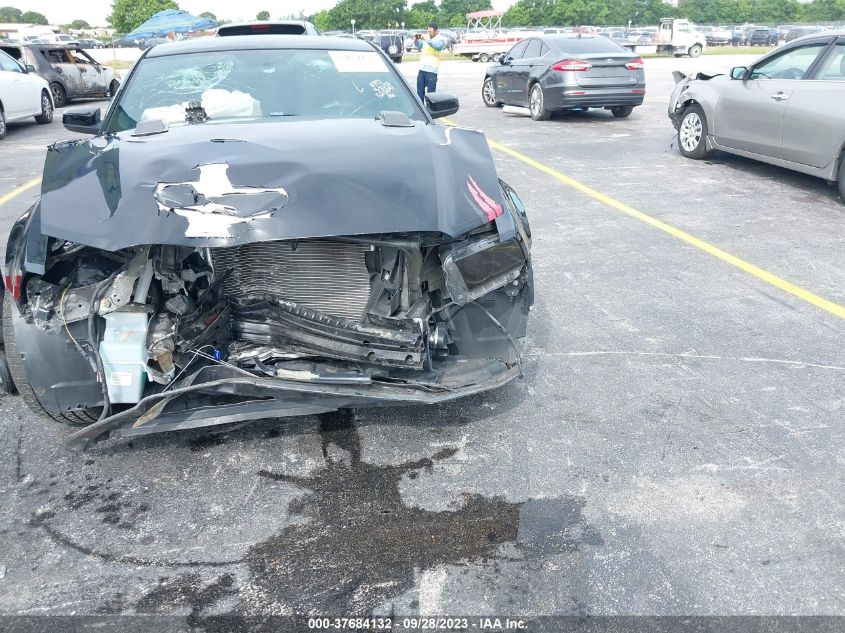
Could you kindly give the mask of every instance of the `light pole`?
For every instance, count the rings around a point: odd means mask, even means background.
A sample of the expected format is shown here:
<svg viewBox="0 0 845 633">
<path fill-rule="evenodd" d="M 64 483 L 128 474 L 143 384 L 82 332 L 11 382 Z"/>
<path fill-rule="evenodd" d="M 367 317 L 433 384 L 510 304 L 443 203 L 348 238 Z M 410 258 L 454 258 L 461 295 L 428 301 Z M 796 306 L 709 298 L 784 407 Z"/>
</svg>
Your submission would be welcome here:
<svg viewBox="0 0 845 633">
<path fill-rule="evenodd" d="M 352 34 L 354 37 L 355 33 L 355 27 L 356 21 L 355 19 L 351 19 L 350 22 L 351 22 L 352 30 Z"/>
</svg>

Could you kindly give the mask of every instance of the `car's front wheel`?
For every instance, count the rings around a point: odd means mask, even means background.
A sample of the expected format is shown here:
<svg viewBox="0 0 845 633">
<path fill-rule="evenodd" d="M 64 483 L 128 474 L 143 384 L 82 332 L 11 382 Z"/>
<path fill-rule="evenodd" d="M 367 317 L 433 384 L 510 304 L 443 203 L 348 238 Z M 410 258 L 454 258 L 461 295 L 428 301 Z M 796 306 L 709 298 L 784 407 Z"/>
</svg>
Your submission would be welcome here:
<svg viewBox="0 0 845 633">
<path fill-rule="evenodd" d="M 539 83 L 535 83 L 532 87 L 529 94 L 529 107 L 532 119 L 536 121 L 545 121 L 551 118 L 551 111 L 545 108 L 544 95 L 542 88 Z"/>
<path fill-rule="evenodd" d="M 634 108 L 633 106 L 617 106 L 611 108 L 611 112 L 614 117 L 619 118 L 625 118 L 629 117 L 632 113 Z"/>
<path fill-rule="evenodd" d="M 705 159 L 713 153 L 707 146 L 707 135 L 708 131 L 707 124 L 703 109 L 698 104 L 693 104 L 686 109 L 681 119 L 678 130 L 677 137 L 679 150 L 684 157 L 695 159 Z"/>
<path fill-rule="evenodd" d="M 17 349 L 14 324 L 12 316 L 13 305 L 10 297 L 4 292 L 2 327 L 4 352 L 7 365 L 12 382 L 2 386 L 9 393 L 14 393 L 15 388 L 29 409 L 38 414 L 68 425 L 87 425 L 97 421 L 100 412 L 92 409 L 85 409 L 76 411 L 54 412 L 47 409 L 43 406 L 28 378 L 23 364 L 21 355 Z"/>
<path fill-rule="evenodd" d="M 845 203 L 845 155 L 843 155 L 840 163 L 838 183 L 840 194 L 842 198 L 843 203 Z"/>
<path fill-rule="evenodd" d="M 689 56 L 692 58 L 696 58 L 700 56 L 702 52 L 702 48 L 700 45 L 696 44 L 696 45 L 691 46 L 689 50 Z"/>
<path fill-rule="evenodd" d="M 0 104 L 0 139 L 5 138 L 7 131 L 7 127 L 6 123 L 5 112 Z"/>
<path fill-rule="evenodd" d="M 38 124 L 48 124 L 52 122 L 53 118 L 53 105 L 49 95 L 45 89 L 41 95 L 41 114 L 36 116 L 35 119 Z"/>
<path fill-rule="evenodd" d="M 496 99 L 495 85 L 492 77 L 486 77 L 483 83 L 482 90 L 482 99 L 486 107 L 501 107 L 503 104 Z"/>
</svg>

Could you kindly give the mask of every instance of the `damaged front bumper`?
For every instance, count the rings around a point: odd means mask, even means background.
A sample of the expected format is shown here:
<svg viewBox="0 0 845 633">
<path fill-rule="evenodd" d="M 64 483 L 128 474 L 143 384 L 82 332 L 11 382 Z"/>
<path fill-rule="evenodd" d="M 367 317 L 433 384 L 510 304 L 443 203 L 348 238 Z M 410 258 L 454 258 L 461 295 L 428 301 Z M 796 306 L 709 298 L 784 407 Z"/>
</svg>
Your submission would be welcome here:
<svg viewBox="0 0 845 633">
<path fill-rule="evenodd" d="M 218 248 L 152 245 L 110 252 L 50 238 L 34 241 L 13 233 L 6 262 L 7 285 L 13 285 L 12 328 L 29 385 L 45 413 L 85 412 L 100 419 L 70 436 L 65 445 L 78 450 L 110 435 L 129 436 L 249 420 L 321 413 L 347 407 L 372 407 L 440 403 L 498 387 L 519 375 L 533 293 L 529 226 L 517 194 L 502 183 L 508 213 L 458 238 L 438 233 L 351 236 L 309 240 L 283 240 Z"/>
<path fill-rule="evenodd" d="M 84 428 L 67 438 L 63 444 L 70 450 L 84 450 L 97 441 L 113 433 L 115 437 L 127 437 L 259 419 L 320 414 L 343 408 L 398 406 L 442 403 L 503 386 L 521 373 L 519 367 L 497 362 L 471 362 L 453 364 L 444 371 L 419 376 L 416 381 L 382 380 L 364 375 L 321 374 L 305 371 L 285 377 L 264 378 L 245 375 L 230 367 L 210 366 L 195 374 L 184 386 L 165 392 L 150 395 L 134 406 Z M 442 384 L 426 382 L 440 379 Z"/>
</svg>

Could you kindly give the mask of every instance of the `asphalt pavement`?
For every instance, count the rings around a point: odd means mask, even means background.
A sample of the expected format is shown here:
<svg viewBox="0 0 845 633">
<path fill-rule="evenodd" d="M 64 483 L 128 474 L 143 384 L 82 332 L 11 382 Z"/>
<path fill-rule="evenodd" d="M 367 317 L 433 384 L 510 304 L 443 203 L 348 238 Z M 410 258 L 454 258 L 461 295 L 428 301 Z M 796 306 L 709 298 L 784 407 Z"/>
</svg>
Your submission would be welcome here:
<svg viewBox="0 0 845 633">
<path fill-rule="evenodd" d="M 845 615 L 845 385 L 845 332 L 842 319 L 508 154 L 495 151 L 500 175 L 520 192 L 532 223 L 536 293 L 525 377 L 496 392 L 442 406 L 263 421 L 103 443 L 81 456 L 60 449 L 69 429 L 31 414 L 16 396 L 0 401 L 0 496 L 0 613 L 34 615 L 175 614 L 201 626 L 202 617 L 226 614 L 267 615 L 435 614 L 490 615 Z M 483 106 L 480 91 L 485 66 L 468 62 L 445 62 L 438 89 L 459 95 L 462 106 L 453 123 L 484 130 L 495 142 L 838 305 L 845 305 L 845 205 L 826 182 L 721 153 L 702 163 L 680 157 L 666 112 L 673 68 L 727 69 L 749 58 L 648 59 L 646 103 L 623 121 L 602 110 L 571 114 L 541 123 Z M 52 126 L 11 125 L 0 156 L 0 197 L 39 175 L 46 144 L 75 136 L 61 129 L 59 112 Z M 0 241 L 38 190 L 34 187 L 0 207 Z M 404 63 L 401 70 L 413 78 L 416 66 Z"/>
</svg>

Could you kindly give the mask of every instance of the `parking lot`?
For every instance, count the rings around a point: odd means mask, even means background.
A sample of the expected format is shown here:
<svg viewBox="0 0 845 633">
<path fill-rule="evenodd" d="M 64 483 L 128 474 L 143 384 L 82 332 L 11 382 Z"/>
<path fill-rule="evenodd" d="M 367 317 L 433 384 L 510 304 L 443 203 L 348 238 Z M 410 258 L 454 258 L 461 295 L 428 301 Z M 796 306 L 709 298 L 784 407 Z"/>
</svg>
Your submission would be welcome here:
<svg viewBox="0 0 845 633">
<path fill-rule="evenodd" d="M 532 224 L 536 296 L 524 377 L 499 390 L 440 407 L 372 410 L 251 423 L 101 443 L 82 456 L 66 452 L 60 446 L 69 429 L 32 415 L 16 396 L 0 401 L 2 504 L 0 511 L 0 613 L 37 615 L 168 614 L 201 618 L 218 615 L 356 614 L 549 615 L 842 615 L 845 611 L 845 432 L 845 322 L 835 312 L 845 304 L 845 209 L 835 188 L 818 179 L 721 153 L 702 163 L 681 158 L 666 111 L 674 69 L 726 70 L 754 58 L 717 56 L 696 59 L 648 59 L 646 103 L 625 120 L 604 111 L 574 113 L 541 123 L 482 105 L 483 64 L 445 61 L 437 89 L 460 96 L 461 109 L 450 122 L 486 131 L 501 176 L 522 195 Z M 60 127 L 60 110 L 51 126 L 12 124 L 2 146 L 0 242 L 37 193 L 37 185 L 9 199 L 8 195 L 39 177 L 46 144 L 76 136 Z M 400 69 L 413 80 L 417 67 L 404 63 Z"/>
</svg>

